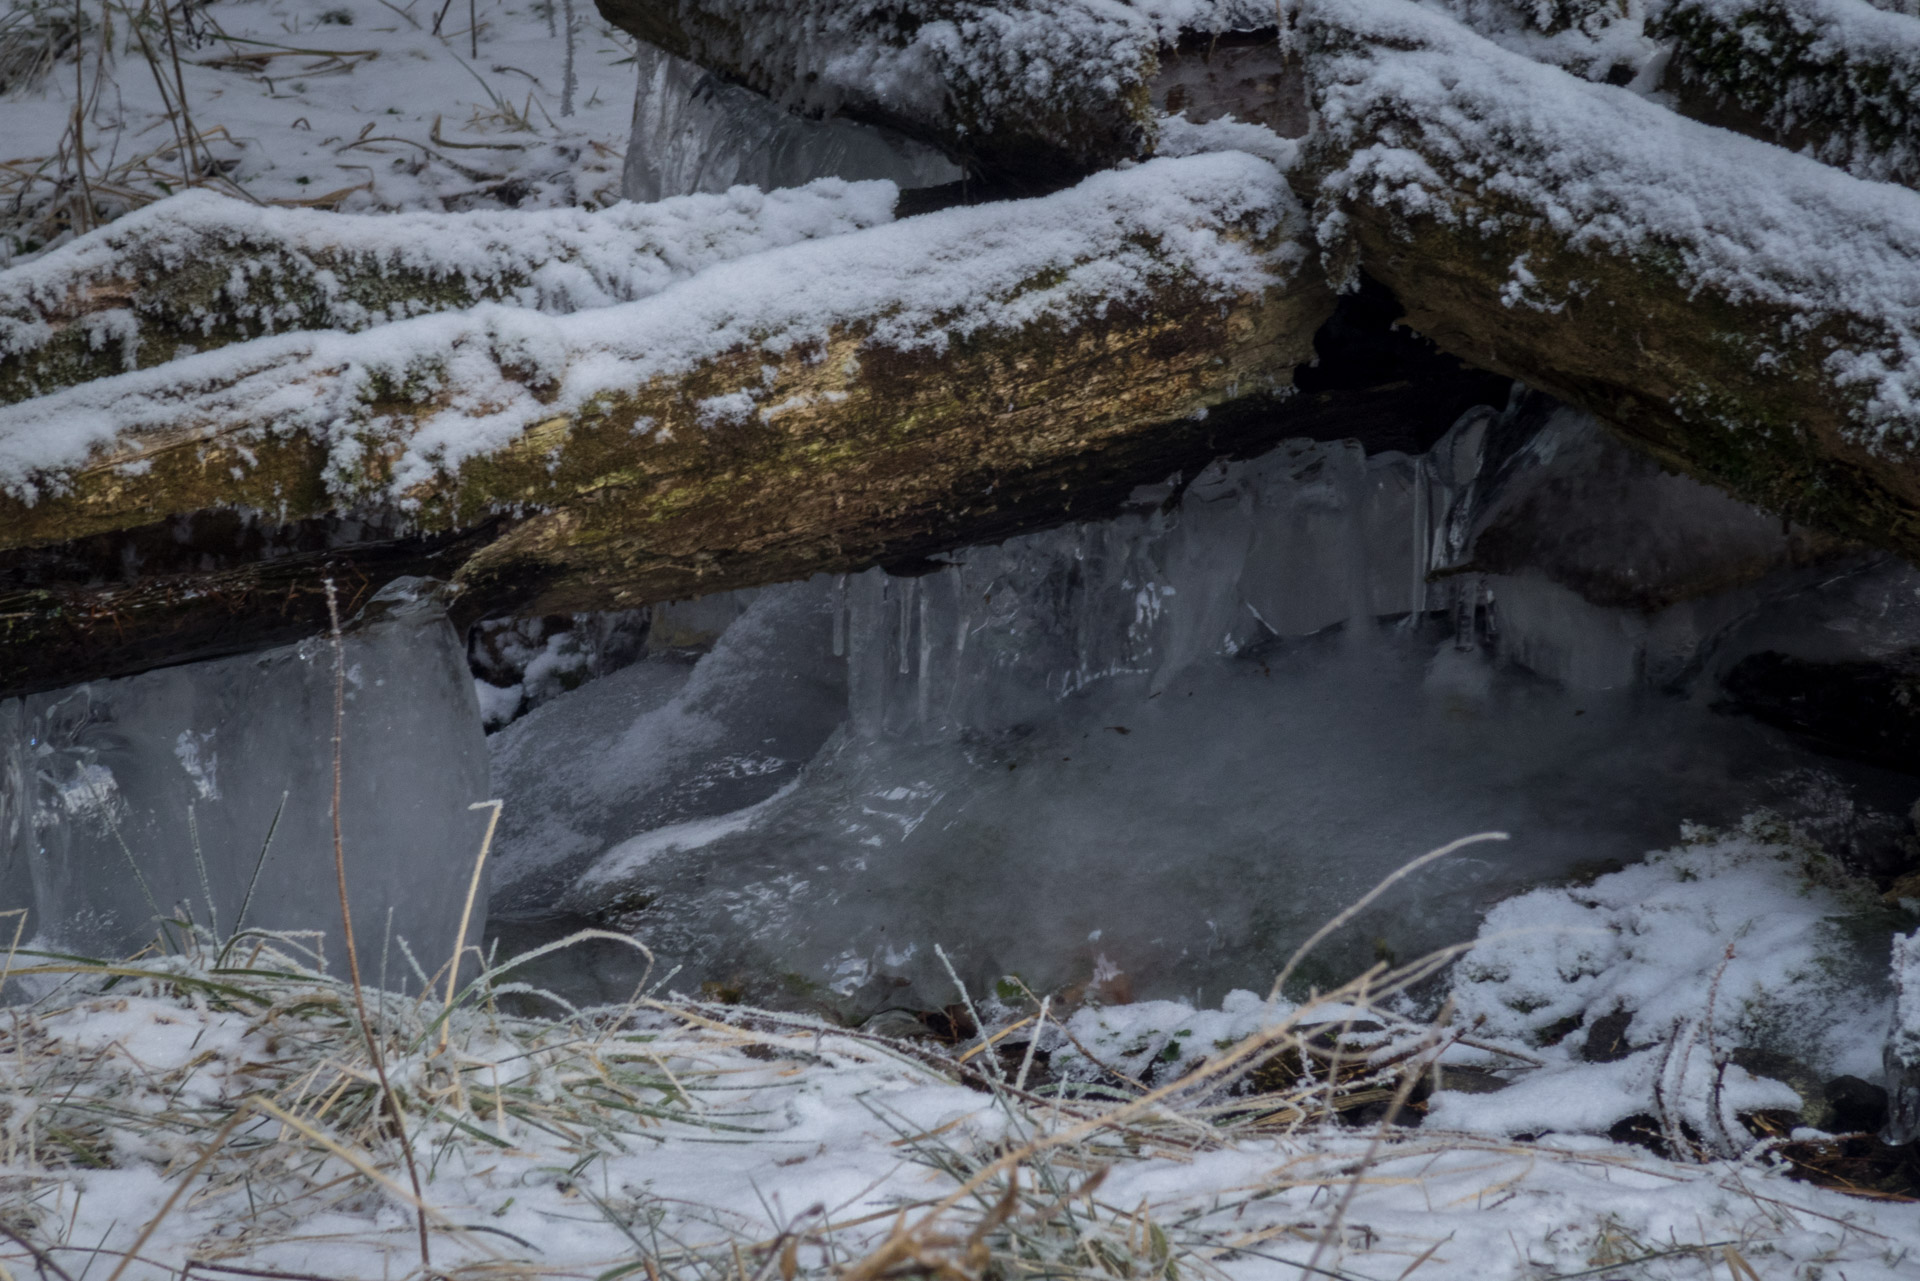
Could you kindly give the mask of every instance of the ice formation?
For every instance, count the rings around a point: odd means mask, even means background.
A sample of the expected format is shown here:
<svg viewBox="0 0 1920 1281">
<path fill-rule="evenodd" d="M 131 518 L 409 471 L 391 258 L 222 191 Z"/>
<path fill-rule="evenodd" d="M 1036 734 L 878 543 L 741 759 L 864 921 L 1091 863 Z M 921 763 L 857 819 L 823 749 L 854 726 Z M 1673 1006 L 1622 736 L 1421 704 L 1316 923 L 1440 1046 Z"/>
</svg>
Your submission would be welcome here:
<svg viewBox="0 0 1920 1281">
<path fill-rule="evenodd" d="M 325 932 L 325 942 L 305 939 L 337 967 L 341 949 L 331 816 L 334 654 L 325 638 L 253 655 L 188 665 L 0 701 L 0 877 L 6 905 L 28 907 L 25 935 L 60 949 L 114 958 L 153 940 L 157 917 L 192 921 L 224 938 L 240 928 Z M 481 843 L 484 817 L 467 807 L 489 798 L 487 752 L 462 645 L 429 594 L 410 600 L 405 582 L 368 606 L 377 616 L 345 639 L 346 692 L 340 814 L 356 933 L 369 982 L 383 963 L 390 985 L 417 989 L 414 959 L 429 975 L 448 961 Z"/>
<path fill-rule="evenodd" d="M 698 66 L 641 42 L 635 51 L 640 70 L 631 137 L 623 171 L 622 194 L 631 201 L 650 202 L 693 193 L 724 191 L 739 183 L 767 190 L 795 187 L 823 176 L 851 179 L 887 179 L 906 190 L 959 180 L 964 172 L 936 149 L 881 128 L 842 120 L 811 120 L 790 112 L 758 93 L 724 81 Z"/>
<path fill-rule="evenodd" d="M 1399 864 L 1453 836 L 1499 828 L 1513 840 L 1472 849 L 1405 882 L 1333 942 L 1305 982 L 1471 937 L 1487 906 L 1546 879 L 1670 844 L 1682 820 L 1730 823 L 1758 803 L 1783 804 L 1808 758 L 1775 732 L 1647 689 L 1646 636 L 1629 634 L 1632 612 L 1585 607 L 1621 633 L 1590 653 L 1593 618 L 1509 606 L 1526 588 L 1507 577 L 1455 573 L 1490 494 L 1478 486 L 1487 439 L 1514 416 L 1487 410 L 1470 414 L 1428 456 L 1366 455 L 1352 442 L 1300 443 L 1139 491 L 1127 514 L 969 549 L 917 577 L 869 573 L 785 588 L 779 599 L 806 624 L 750 625 L 764 597 L 694 670 L 688 691 L 728 670 L 759 673 L 780 696 L 742 698 L 727 730 L 703 729 L 705 762 L 750 759 L 755 736 L 787 735 L 753 789 L 709 790 L 700 761 L 673 765 L 690 704 L 654 659 L 606 690 L 652 690 L 627 734 L 596 683 L 559 697 L 496 740 L 510 814 L 594 813 L 595 828 L 514 827 L 502 850 L 524 890 L 510 911 L 565 910 L 627 927 L 691 981 L 828 1005 L 847 1015 L 947 1002 L 952 988 L 930 945 L 944 944 L 973 981 L 1016 972 L 1038 990 L 1101 981 L 1118 994 L 1215 1000 L 1228 988 L 1264 985 L 1292 945 Z M 791 672 L 837 682 L 844 663 L 845 694 L 792 701 Z M 583 747 L 561 770 L 530 771 L 527 762 Z M 1560 654 L 1547 681 L 1513 660 Z M 620 998 L 617 976 L 598 973 L 598 996 Z M 1861 770 L 1847 785 L 1900 788 Z M 1577 436 L 1564 410 L 1547 424 Z"/>
<path fill-rule="evenodd" d="M 697 666 L 667 653 L 645 660 L 539 707 L 494 737 L 491 750 L 497 785 L 510 802 L 503 813 L 496 873 L 501 906 L 508 908 L 553 899 L 557 881 L 589 858 L 636 834 L 736 811 L 764 800 L 792 779 L 845 716 L 844 666 L 830 652 L 830 621 L 820 589 L 797 585 L 760 592 Z"/>
<path fill-rule="evenodd" d="M 1896 1000 L 1892 1027 L 1885 1049 L 1884 1067 L 1889 1094 L 1890 1116 L 1886 1137 L 1890 1143 L 1905 1143 L 1920 1139 L 1920 931 L 1894 939 L 1892 969 Z"/>
</svg>

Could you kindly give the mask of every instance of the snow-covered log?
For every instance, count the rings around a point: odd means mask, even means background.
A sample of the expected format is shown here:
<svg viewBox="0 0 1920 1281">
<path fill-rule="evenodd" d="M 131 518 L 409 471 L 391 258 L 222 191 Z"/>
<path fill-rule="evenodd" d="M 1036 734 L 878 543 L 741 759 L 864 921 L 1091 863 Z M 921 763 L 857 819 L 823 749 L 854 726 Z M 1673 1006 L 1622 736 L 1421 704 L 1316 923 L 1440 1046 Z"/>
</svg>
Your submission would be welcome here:
<svg viewBox="0 0 1920 1281">
<path fill-rule="evenodd" d="M 185 649 L 246 648 L 258 632 L 316 619 L 319 566 L 338 558 L 369 588 L 397 570 L 454 578 L 469 612 L 507 606 L 534 613 L 613 608 L 918 556 L 1060 518 L 1237 443 L 1229 402 L 1285 388 L 1333 303 L 1299 240 L 1305 219 L 1275 167 L 1230 153 L 1148 163 L 1040 200 L 959 209 L 725 262 L 640 301 L 557 316 L 494 304 L 386 324 L 357 334 L 300 332 L 251 341 L 0 409 L 0 590 L 19 589 L 1 608 L 0 689 L 31 683 L 53 637 L 111 636 L 123 661 L 151 665 Z M 132 586 L 97 586 L 99 566 L 138 570 Z M 292 557 L 233 553 L 238 537 Z"/>
<path fill-rule="evenodd" d="M 677 56 L 689 59 L 807 115 L 835 114 L 888 127 L 944 149 L 991 179 L 1050 188 L 1086 172 L 1147 154 L 1152 137 L 1148 90 L 1158 42 L 1153 23 L 1119 0 L 596 0 L 606 20 Z"/>
<path fill-rule="evenodd" d="M 183 355 L 296 329 L 359 330 L 411 316 L 466 307 L 490 300 L 557 314 L 642 298 L 712 265 L 763 250 L 888 222 L 896 192 L 890 183 L 824 181 L 767 195 L 751 189 L 599 210 L 357 215 L 257 206 L 197 189 L 163 200 L 26 265 L 0 273 L 0 404 L 12 403 L 94 378 L 155 366 Z"/>
<path fill-rule="evenodd" d="M 1672 0 L 1653 9 L 1647 30 L 1675 47 L 1668 82 L 1678 88 L 1683 112 L 1801 149 L 1863 177 L 1920 186 L 1920 18 L 1883 10 L 1861 0 Z"/>
<path fill-rule="evenodd" d="M 1309 0 L 1300 27 L 1319 122 L 1314 160 L 1297 181 L 1314 202 L 1318 240 L 1341 272 L 1358 262 L 1399 294 L 1412 325 L 1464 359 L 1519 378 L 1590 410 L 1667 461 L 1788 517 L 1920 555 L 1920 192 L 1850 178 L 1805 157 L 1683 119 L 1625 90 L 1590 83 L 1500 49 L 1434 12 L 1399 0 Z"/>
</svg>

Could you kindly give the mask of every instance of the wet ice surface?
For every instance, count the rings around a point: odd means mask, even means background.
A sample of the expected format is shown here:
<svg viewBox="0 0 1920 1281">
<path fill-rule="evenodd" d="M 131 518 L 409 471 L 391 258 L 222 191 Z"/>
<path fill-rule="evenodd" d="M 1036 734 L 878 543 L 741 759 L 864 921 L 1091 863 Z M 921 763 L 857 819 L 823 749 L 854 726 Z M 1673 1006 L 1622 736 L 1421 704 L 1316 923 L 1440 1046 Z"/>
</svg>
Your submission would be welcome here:
<svg viewBox="0 0 1920 1281">
<path fill-rule="evenodd" d="M 970 984 L 1016 973 L 1038 992 L 1097 984 L 1106 999 L 1180 996 L 1211 1004 L 1233 987 L 1263 988 L 1304 937 L 1407 860 L 1459 836 L 1501 829 L 1511 841 L 1474 846 L 1400 884 L 1326 946 L 1300 980 L 1319 983 L 1472 937 L 1486 908 L 1526 886 L 1601 870 L 1674 843 L 1683 821 L 1730 823 L 1758 805 L 1824 818 L 1839 802 L 1905 811 L 1912 782 L 1814 757 L 1777 732 L 1630 681 L 1613 690 L 1571 689 L 1504 660 L 1471 576 L 1426 581 L 1469 475 L 1452 440 L 1424 460 L 1337 444 L 1289 446 L 1250 463 L 1216 467 L 1111 522 L 1061 528 L 958 554 L 952 566 L 915 579 L 871 573 L 768 591 L 723 636 L 682 688 L 621 728 L 596 682 L 554 701 L 522 734 L 551 742 L 553 766 L 535 769 L 507 732 L 519 773 L 495 772 L 510 809 L 552 805 L 539 792 L 567 791 L 565 842 L 503 831 L 503 866 L 526 878 L 501 944 L 507 951 L 591 920 L 631 931 L 682 991 L 709 985 L 756 1001 L 825 1006 L 843 1017 L 948 1004 L 955 994 L 932 947 L 942 945 Z M 568 954 L 529 976 L 576 1000 L 624 1000 L 642 972 L 630 953 L 612 948 Z"/>
<path fill-rule="evenodd" d="M 1675 840 L 1681 820 L 1730 821 L 1755 804 L 1788 802 L 1803 756 L 1774 733 L 1651 693 L 1573 695 L 1524 674 L 1495 674 L 1478 655 L 1459 657 L 1428 631 L 1385 631 L 1360 644 L 1336 634 L 1202 665 L 1156 694 L 1139 678 L 1062 705 L 1050 722 L 975 741 L 926 744 L 843 735 L 794 788 L 735 825 L 688 828 L 681 848 L 661 839 L 574 894 L 583 907 L 615 883 L 627 902 L 652 901 L 619 917 L 689 989 L 707 981 L 762 997 L 819 1001 L 856 1017 L 893 1004 L 924 1009 L 953 999 L 931 944 L 941 943 L 973 981 L 1017 972 L 1038 992 L 1100 980 L 1109 997 L 1184 997 L 1211 1004 L 1235 986 L 1262 989 L 1301 939 L 1403 862 L 1457 835 L 1504 829 L 1511 842 L 1475 846 L 1404 881 L 1325 948 L 1304 981 L 1343 977 L 1385 953 L 1403 960 L 1469 937 L 1493 902 L 1531 884 L 1630 860 Z"/>
<path fill-rule="evenodd" d="M 127 955 L 155 938 L 155 916 L 211 925 L 223 939 L 237 928 L 325 932 L 324 957 L 342 963 L 331 821 L 334 654 L 324 638 L 250 655 L 187 665 L 0 701 L 0 872 L 7 907 L 28 907 L 25 937 L 46 946 L 104 957 Z M 460 640 L 432 602 L 406 600 L 403 592 L 378 606 L 393 612 L 346 637 L 341 809 L 345 859 L 365 975 L 406 991 L 420 984 L 397 941 L 404 940 L 428 973 L 449 959 L 485 822 L 467 807 L 488 797 L 486 746 Z"/>
</svg>

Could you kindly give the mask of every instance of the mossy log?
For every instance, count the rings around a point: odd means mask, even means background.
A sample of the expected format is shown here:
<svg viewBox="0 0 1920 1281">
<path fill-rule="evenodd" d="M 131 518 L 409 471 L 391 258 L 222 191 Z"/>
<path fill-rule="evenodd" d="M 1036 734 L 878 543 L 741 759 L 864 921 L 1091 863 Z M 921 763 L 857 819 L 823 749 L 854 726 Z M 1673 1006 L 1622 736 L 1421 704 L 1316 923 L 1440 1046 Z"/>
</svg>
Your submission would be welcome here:
<svg viewBox="0 0 1920 1281">
<path fill-rule="evenodd" d="M 399 323 L 358 335 L 287 336 L 0 410 L 0 464 L 15 492 L 0 499 L 0 692 L 252 648 L 319 625 L 323 576 L 348 578 L 362 596 L 398 574 L 428 573 L 454 582 L 461 616 L 610 609 L 918 557 L 1075 515 L 1266 431 L 1232 409 L 1286 389 L 1334 301 L 1296 242 L 1300 216 L 1276 171 L 1248 157 L 1203 157 L 1110 175 L 1044 203 L 964 210 L 838 238 L 825 261 L 807 245 L 724 267 L 654 299 L 557 319 L 497 308 Z M 71 448 L 93 415 L 100 425 L 81 462 L 24 473 L 20 460 Z M 865 273 L 855 306 L 834 283 Z M 661 345 L 676 345 L 684 358 L 660 364 Z"/>
<path fill-rule="evenodd" d="M 774 247 L 888 222 L 895 193 L 889 184 L 826 181 L 766 194 L 748 189 L 605 209 L 357 216 L 298 209 L 267 209 L 198 189 L 158 202 L 16 270 L 0 273 L 0 406 L 74 385 L 276 333 L 320 329 L 361 330 L 399 319 L 498 301 L 558 314 L 647 296 L 710 265 Z"/>
<path fill-rule="evenodd" d="M 1807 152 L 1863 177 L 1920 187 L 1920 18 L 1884 11 L 1860 0 L 1674 0 L 1651 13 L 1648 33 L 1672 44 L 1674 52 L 1666 80 L 1685 114 Z"/>
<path fill-rule="evenodd" d="M 1502 50 L 1429 11 L 1394 0 L 1313 0 L 1300 27 L 1320 129 L 1296 180 L 1335 267 L 1359 264 L 1398 294 L 1410 324 L 1465 361 L 1507 374 L 1586 408 L 1667 463 L 1788 518 L 1920 558 L 1920 405 L 1909 389 L 1920 332 L 1920 195 L 1854 179 L 1782 150 L 1677 118 L 1627 91 L 1589 83 Z"/>
</svg>

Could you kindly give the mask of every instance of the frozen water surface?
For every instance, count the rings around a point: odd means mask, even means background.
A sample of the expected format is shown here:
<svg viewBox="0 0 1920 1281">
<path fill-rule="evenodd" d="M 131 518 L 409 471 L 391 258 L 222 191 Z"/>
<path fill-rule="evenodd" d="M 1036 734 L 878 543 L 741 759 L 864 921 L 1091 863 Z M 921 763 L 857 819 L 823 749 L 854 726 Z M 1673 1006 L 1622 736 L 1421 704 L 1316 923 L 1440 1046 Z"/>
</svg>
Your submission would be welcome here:
<svg viewBox="0 0 1920 1281">
<path fill-rule="evenodd" d="M 507 948 L 592 920 L 617 925 L 648 945 L 675 987 L 826 1006 L 847 1017 L 948 1004 L 953 988 L 931 947 L 942 944 L 969 982 L 1016 973 L 1037 991 L 1097 984 L 1108 999 L 1182 996 L 1211 1004 L 1233 987 L 1263 988 L 1304 937 L 1403 863 L 1457 836 L 1498 829 L 1511 840 L 1473 846 L 1401 883 L 1323 949 L 1301 981 L 1319 982 L 1472 938 L 1487 907 L 1525 887 L 1620 865 L 1675 841 L 1683 820 L 1728 824 L 1759 805 L 1792 811 L 1854 789 L 1875 806 L 1910 803 L 1912 782 L 1811 756 L 1783 735 L 1631 678 L 1605 690 L 1541 678 L 1501 655 L 1499 593 L 1466 574 L 1427 580 L 1452 555 L 1445 532 L 1471 494 L 1470 442 L 1452 438 L 1426 458 L 1363 454 L 1352 444 L 1298 444 L 1146 493 L 1132 514 L 968 550 L 926 576 L 820 579 L 764 596 L 695 669 L 762 674 L 763 692 L 737 701 L 709 741 L 708 759 L 738 759 L 762 742 L 781 763 L 731 809 L 720 791 L 690 792 L 657 822 L 608 826 L 570 848 L 564 894 L 524 899 L 502 937 Z M 624 999 L 641 970 L 608 948 L 578 952 L 532 977 L 579 999 Z M 611 791 L 602 813 L 659 792 L 673 780 L 597 750 L 567 770 Z M 597 714 L 591 684 L 548 705 L 545 734 Z M 674 717 L 657 711 L 637 721 L 630 736 L 656 744 Z M 814 735 L 824 741 L 802 769 L 796 750 Z M 507 848 L 503 856 L 538 865 L 540 850 Z M 754 615 L 777 600 L 786 622 Z M 590 842 L 602 851 L 575 876 Z"/>
<path fill-rule="evenodd" d="M 29 907 L 26 935 L 57 948 L 108 957 L 129 954 L 155 937 L 155 916 L 192 920 L 225 936 L 237 927 L 326 932 L 325 957 L 340 965 L 340 926 L 331 823 L 334 654 L 324 638 L 253 655 L 187 665 L 0 701 L 0 845 L 7 905 Z M 436 604 L 398 591 L 369 608 L 381 617 L 347 636 L 342 795 L 343 846 L 362 958 L 370 982 L 385 955 L 390 986 L 417 989 L 401 939 L 429 974 L 450 958 L 484 823 L 467 807 L 488 797 L 487 750 L 462 645 Z"/>
</svg>

